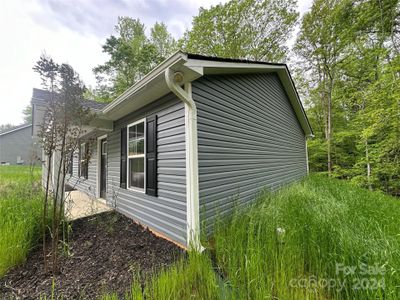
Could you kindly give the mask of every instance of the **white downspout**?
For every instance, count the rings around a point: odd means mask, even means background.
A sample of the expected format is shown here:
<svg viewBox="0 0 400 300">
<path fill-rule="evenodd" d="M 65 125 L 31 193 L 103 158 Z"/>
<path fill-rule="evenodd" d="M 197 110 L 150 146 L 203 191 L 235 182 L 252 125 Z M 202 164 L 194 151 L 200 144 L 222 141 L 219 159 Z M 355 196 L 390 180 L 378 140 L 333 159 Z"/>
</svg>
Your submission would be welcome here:
<svg viewBox="0 0 400 300">
<path fill-rule="evenodd" d="M 307 171 L 307 175 L 309 175 L 309 162 L 308 151 L 308 147 L 307 138 L 305 135 L 305 145 L 306 163 Z"/>
<path fill-rule="evenodd" d="M 200 241 L 200 228 L 199 205 L 199 192 L 198 169 L 197 121 L 197 110 L 196 105 L 192 97 L 191 83 L 185 83 L 185 90 L 178 84 L 183 82 L 183 74 L 179 72 L 175 72 L 168 67 L 165 71 L 165 76 L 166 82 L 169 88 L 180 100 L 184 102 L 185 108 L 185 133 L 186 155 L 186 181 L 187 215 L 187 243 L 189 248 L 199 251 L 203 250 Z"/>
</svg>

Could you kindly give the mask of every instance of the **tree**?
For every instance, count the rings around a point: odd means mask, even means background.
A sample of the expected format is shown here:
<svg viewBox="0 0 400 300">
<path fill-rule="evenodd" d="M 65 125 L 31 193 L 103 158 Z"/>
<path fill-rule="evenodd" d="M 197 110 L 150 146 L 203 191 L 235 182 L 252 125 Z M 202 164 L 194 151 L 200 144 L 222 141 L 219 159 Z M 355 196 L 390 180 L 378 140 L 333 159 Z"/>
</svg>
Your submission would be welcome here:
<svg viewBox="0 0 400 300">
<path fill-rule="evenodd" d="M 296 0 L 232 0 L 225 4 L 219 4 L 208 9 L 200 8 L 199 15 L 195 17 L 192 22 L 192 29 L 186 32 L 183 38 L 180 42 L 181 47 L 186 51 L 199 54 L 231 58 L 243 58 L 264 61 L 268 61 L 281 62 L 286 60 L 288 50 L 286 43 L 290 38 L 296 24 L 298 13 L 296 10 Z"/>
<path fill-rule="evenodd" d="M 151 36 L 149 39 L 145 33 L 145 25 L 138 19 L 134 19 L 127 17 L 118 17 L 118 23 L 115 28 L 117 36 L 111 35 L 103 46 L 103 51 L 111 57 L 105 64 L 97 66 L 93 70 L 96 76 L 98 84 L 96 89 L 93 91 L 97 100 L 104 102 L 108 102 L 123 92 L 146 74 L 175 50 L 176 42 L 168 32 L 164 23 L 156 23 L 151 30 Z"/>
<path fill-rule="evenodd" d="M 158 23 L 156 22 L 151 30 L 150 38 L 150 42 L 156 49 L 156 53 L 157 55 L 156 60 L 156 64 L 160 63 L 173 53 L 177 48 L 177 43 L 175 39 L 171 35 L 168 31 L 167 26 L 163 23 Z"/>
<path fill-rule="evenodd" d="M 0 125 L 0 133 L 3 132 L 7 131 L 13 128 L 14 127 L 16 126 L 8 123 L 6 124 L 4 124 Z"/>
<path fill-rule="evenodd" d="M 32 122 L 32 109 L 31 105 L 29 105 L 25 107 L 22 112 L 24 116 L 23 119 L 25 124 L 31 124 Z"/>
<path fill-rule="evenodd" d="M 49 210 L 49 200 L 52 199 L 51 228 L 50 235 L 52 238 L 51 249 L 53 274 L 58 273 L 59 269 L 58 261 L 59 235 L 61 225 L 64 221 L 64 207 L 65 197 L 64 192 L 65 178 L 71 162 L 69 158 L 71 154 L 77 149 L 79 142 L 79 138 L 85 133 L 83 126 L 88 124 L 93 117 L 89 110 L 82 106 L 82 96 L 85 91 L 85 87 L 77 74 L 70 65 L 66 64 L 59 65 L 46 55 L 42 55 L 39 60 L 33 68 L 41 77 L 43 86 L 49 92 L 50 98 L 46 104 L 46 110 L 39 131 L 38 135 L 42 144 L 43 151 L 47 158 L 47 171 L 43 215 L 43 226 L 42 230 L 43 240 L 43 249 L 45 268 L 47 271 L 47 247 L 46 243 L 48 214 Z M 55 165 L 51 165 L 54 157 Z M 51 170 L 56 170 L 52 174 Z"/>
<path fill-rule="evenodd" d="M 302 21 L 300 33 L 295 46 L 295 51 L 298 56 L 302 80 L 298 82 L 305 98 L 308 115 L 317 137 L 309 143 L 310 166 L 312 170 L 327 171 L 335 177 L 350 179 L 356 184 L 373 189 L 381 189 L 392 194 L 400 195 L 399 179 L 400 175 L 399 148 L 399 78 L 400 70 L 398 46 L 400 9 L 399 0 L 387 0 L 375 1 L 365 0 L 356 2 L 347 0 L 327 1 L 315 0 L 310 12 L 306 13 Z"/>
<path fill-rule="evenodd" d="M 346 46 L 347 38 L 345 28 L 344 16 L 346 12 L 346 1 L 334 0 L 315 0 L 310 11 L 303 16 L 301 30 L 296 42 L 295 51 L 302 61 L 304 69 L 308 71 L 310 80 L 310 87 L 316 90 L 320 101 L 319 108 L 319 113 L 320 119 L 323 123 L 324 133 L 327 150 L 327 169 L 330 176 L 332 172 L 332 113 L 333 105 L 332 100 L 334 89 L 338 75 L 338 70 L 340 67 L 340 63 L 344 61 L 346 55 L 344 51 Z"/>
</svg>

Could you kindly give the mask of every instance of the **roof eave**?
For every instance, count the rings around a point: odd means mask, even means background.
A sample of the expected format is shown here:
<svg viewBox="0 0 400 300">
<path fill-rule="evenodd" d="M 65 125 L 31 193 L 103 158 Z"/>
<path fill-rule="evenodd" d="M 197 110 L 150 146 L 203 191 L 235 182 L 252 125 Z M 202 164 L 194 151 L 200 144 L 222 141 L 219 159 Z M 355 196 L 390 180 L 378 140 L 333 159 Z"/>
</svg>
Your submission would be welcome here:
<svg viewBox="0 0 400 300">
<path fill-rule="evenodd" d="M 185 61 L 187 58 L 186 54 L 178 50 L 177 52 L 161 63 L 138 82 L 128 89 L 114 100 L 102 109 L 103 114 L 106 115 L 109 113 L 127 99 L 133 96 L 138 93 L 149 83 L 159 76 L 164 73 L 165 69 L 181 61 Z"/>
<path fill-rule="evenodd" d="M 239 60 L 227 60 L 229 59 L 214 60 L 205 58 L 200 59 L 192 55 L 178 51 L 160 64 L 143 78 L 102 109 L 102 115 L 107 118 L 114 119 L 116 114 L 112 116 L 113 112 L 124 106 L 123 103 L 135 96 L 136 98 L 146 93 L 146 87 L 155 81 L 164 81 L 164 71 L 168 68 L 172 68 L 176 65 L 178 69 L 183 66 L 195 75 L 188 81 L 192 81 L 200 77 L 204 74 L 226 74 L 233 73 L 276 72 L 280 79 L 292 105 L 302 128 L 306 136 L 313 136 L 313 132 L 298 94 L 288 68 L 286 64 L 279 64 Z M 155 100 L 149 98 L 148 103 Z"/>
</svg>

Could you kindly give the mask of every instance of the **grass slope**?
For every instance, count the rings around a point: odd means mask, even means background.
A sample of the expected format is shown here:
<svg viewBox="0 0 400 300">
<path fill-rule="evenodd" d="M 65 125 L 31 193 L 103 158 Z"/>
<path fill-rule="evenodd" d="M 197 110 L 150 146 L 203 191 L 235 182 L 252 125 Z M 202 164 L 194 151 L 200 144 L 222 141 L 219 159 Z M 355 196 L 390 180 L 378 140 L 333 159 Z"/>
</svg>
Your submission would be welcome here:
<svg viewBox="0 0 400 300">
<path fill-rule="evenodd" d="M 41 223 L 42 201 L 41 194 L 39 186 L 40 170 L 38 169 L 31 171 L 29 167 L 21 166 L 0 166 L 0 277 L 4 275 L 7 270 L 12 267 L 23 262 L 31 247 L 36 243 L 39 236 Z"/>
<path fill-rule="evenodd" d="M 212 242 L 214 262 L 219 272 L 215 272 L 209 255 L 189 254 L 189 259 L 163 272 L 157 277 L 147 281 L 143 290 L 147 299 L 398 299 L 400 294 L 400 203 L 398 199 L 376 192 L 371 192 L 353 186 L 343 181 L 331 180 L 321 176 L 312 176 L 304 180 L 284 188 L 276 193 L 263 195 L 258 203 L 253 207 L 244 211 L 237 211 L 233 217 L 218 224 Z M 142 289 L 136 280 L 132 286 L 132 291 L 127 293 L 125 299 L 142 299 Z M 109 295 L 103 299 L 117 299 L 117 295 Z"/>
<path fill-rule="evenodd" d="M 246 213 L 238 213 L 230 220 L 219 225 L 215 235 L 215 250 L 218 264 L 238 299 L 263 299 L 268 298 L 297 299 L 354 299 L 397 299 L 400 294 L 400 200 L 376 192 L 372 192 L 352 186 L 344 181 L 332 180 L 318 176 L 313 176 L 303 181 L 290 186 L 277 193 L 264 196 L 260 203 Z"/>
</svg>

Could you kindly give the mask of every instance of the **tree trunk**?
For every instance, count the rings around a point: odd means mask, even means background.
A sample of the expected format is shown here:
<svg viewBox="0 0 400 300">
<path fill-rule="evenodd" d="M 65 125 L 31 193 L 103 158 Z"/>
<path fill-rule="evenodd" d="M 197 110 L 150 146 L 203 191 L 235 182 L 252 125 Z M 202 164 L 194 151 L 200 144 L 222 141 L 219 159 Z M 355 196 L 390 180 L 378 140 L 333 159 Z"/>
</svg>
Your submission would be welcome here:
<svg viewBox="0 0 400 300">
<path fill-rule="evenodd" d="M 51 151 L 48 157 L 47 172 L 46 185 L 45 196 L 44 201 L 42 225 L 43 252 L 44 266 L 44 271 L 47 272 L 47 261 L 46 257 L 47 255 L 46 234 L 47 210 L 48 208 L 49 184 L 50 180 L 51 164 L 52 156 Z"/>
<path fill-rule="evenodd" d="M 372 192 L 371 175 L 371 168 L 369 158 L 368 141 L 368 139 L 366 139 L 365 142 L 365 151 L 366 155 L 367 169 L 367 177 L 368 187 Z"/>
<path fill-rule="evenodd" d="M 327 131 L 327 163 L 328 173 L 330 177 L 332 172 L 331 153 L 331 101 L 329 97 L 328 102 L 328 107 L 327 122 L 328 126 Z"/>
<path fill-rule="evenodd" d="M 58 274 L 59 270 L 58 261 L 58 248 L 59 226 L 60 222 L 59 215 L 59 211 L 61 207 L 63 195 L 63 189 L 64 181 L 63 183 L 64 176 L 63 178 L 64 168 L 63 169 L 64 159 L 63 161 L 64 152 L 62 149 L 61 151 L 57 173 L 56 192 L 54 196 L 53 220 L 53 239 L 52 243 L 53 269 L 53 274 Z M 61 149 L 65 148 L 65 144 L 64 140 Z M 55 158 L 58 159 L 58 157 Z"/>
<path fill-rule="evenodd" d="M 331 149 L 331 142 L 332 124 L 331 120 L 332 114 L 332 97 L 333 81 L 334 80 L 330 79 L 329 88 L 327 95 L 327 132 L 326 136 L 327 144 L 327 163 L 328 173 L 330 177 L 332 174 L 332 170 Z"/>
</svg>

